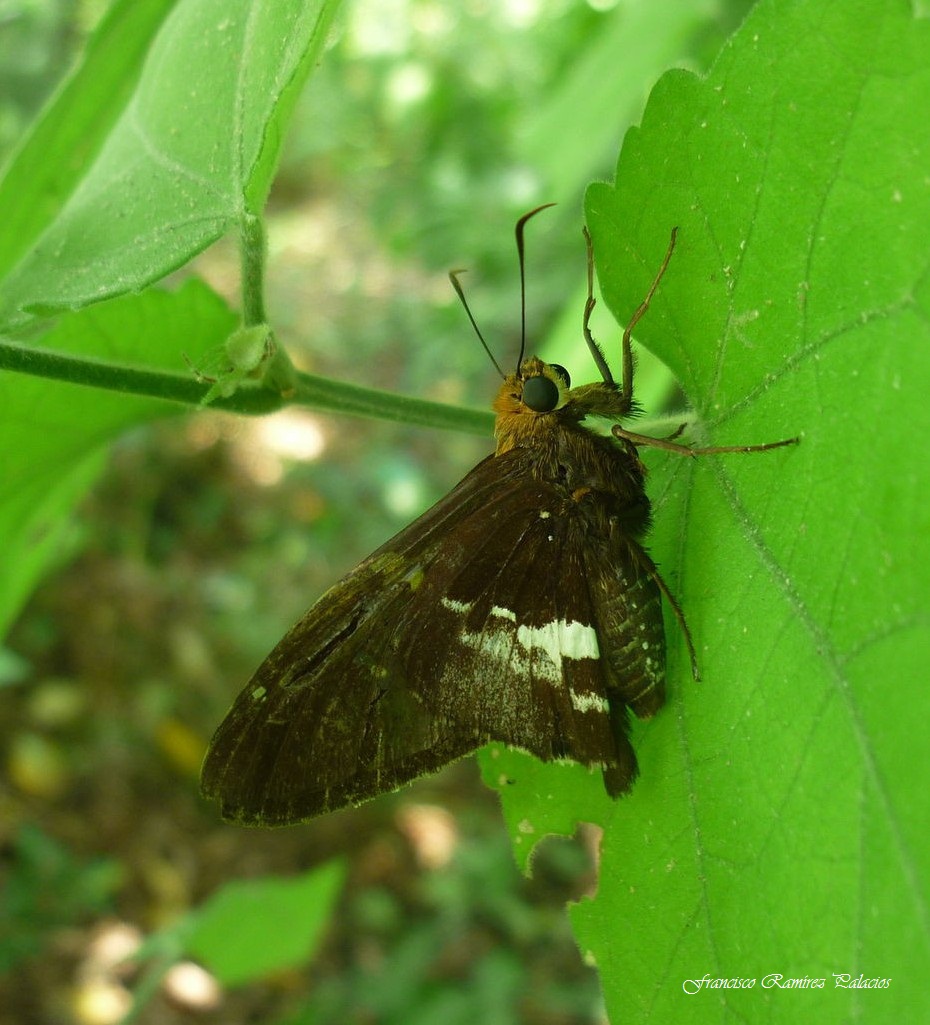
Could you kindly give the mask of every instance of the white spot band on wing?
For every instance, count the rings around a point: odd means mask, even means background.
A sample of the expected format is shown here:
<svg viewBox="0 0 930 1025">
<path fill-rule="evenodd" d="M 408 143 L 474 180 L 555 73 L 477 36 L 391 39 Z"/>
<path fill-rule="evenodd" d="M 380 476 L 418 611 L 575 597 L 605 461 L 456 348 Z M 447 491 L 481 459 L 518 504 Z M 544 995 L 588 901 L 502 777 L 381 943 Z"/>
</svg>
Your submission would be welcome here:
<svg viewBox="0 0 930 1025">
<path fill-rule="evenodd" d="M 526 649 L 538 648 L 544 650 L 554 663 L 560 664 L 562 657 L 574 659 L 590 658 L 599 659 L 599 648 L 596 631 L 593 627 L 577 621 L 554 620 L 539 627 L 520 625 L 517 630 L 517 640 Z"/>
<path fill-rule="evenodd" d="M 607 713 L 609 710 L 609 703 L 607 699 L 600 695 L 589 693 L 585 693 L 579 694 L 572 690 L 570 696 L 573 708 L 580 713 L 585 713 L 589 711 L 594 710 L 600 713 Z"/>
<path fill-rule="evenodd" d="M 515 637 L 517 644 L 528 654 L 522 658 L 514 647 L 514 632 L 509 623 L 517 624 L 517 616 L 513 611 L 502 606 L 495 605 L 490 608 L 488 623 L 483 630 L 476 632 L 463 630 L 460 635 L 461 642 L 467 647 L 480 651 L 492 661 L 508 664 L 513 672 L 525 676 L 529 670 L 529 654 L 534 651 L 543 654 L 546 658 L 534 662 L 535 672 L 555 683 L 562 679 L 562 658 L 577 660 L 587 658 L 598 659 L 600 654 L 597 633 L 592 626 L 573 620 L 553 620 L 541 626 L 520 625 L 516 627 Z M 582 712 L 594 707 L 606 710 L 605 699 L 589 695 L 573 695 L 573 707 Z M 473 608 L 473 604 L 443 596 L 440 603 L 446 608 L 460 615 L 465 615 Z"/>
<path fill-rule="evenodd" d="M 509 621 L 516 622 L 516 614 L 512 611 L 504 607 L 498 606 L 492 606 L 490 614 L 493 616 L 509 620 Z"/>
</svg>

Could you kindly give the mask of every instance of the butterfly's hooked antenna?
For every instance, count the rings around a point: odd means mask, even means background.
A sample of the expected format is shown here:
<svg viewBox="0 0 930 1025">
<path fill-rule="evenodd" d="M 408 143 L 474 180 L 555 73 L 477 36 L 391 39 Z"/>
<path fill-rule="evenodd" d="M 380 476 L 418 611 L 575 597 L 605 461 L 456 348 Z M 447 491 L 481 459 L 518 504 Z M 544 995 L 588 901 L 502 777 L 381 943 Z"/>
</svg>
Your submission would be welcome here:
<svg viewBox="0 0 930 1025">
<path fill-rule="evenodd" d="M 530 219 L 543 210 L 556 205 L 553 203 L 548 203 L 538 207 L 523 215 L 517 222 L 515 229 L 520 275 L 521 317 L 521 345 L 516 369 L 518 374 L 524 358 L 526 338 L 525 281 L 524 232 L 524 226 Z"/>
<path fill-rule="evenodd" d="M 458 278 L 459 274 L 464 273 L 464 269 L 457 269 L 449 272 L 449 278 L 456 293 L 464 308 L 472 326 L 482 345 L 498 372 L 502 379 L 507 379 L 505 375 L 493 354 L 489 348 L 471 312 Z"/>
</svg>

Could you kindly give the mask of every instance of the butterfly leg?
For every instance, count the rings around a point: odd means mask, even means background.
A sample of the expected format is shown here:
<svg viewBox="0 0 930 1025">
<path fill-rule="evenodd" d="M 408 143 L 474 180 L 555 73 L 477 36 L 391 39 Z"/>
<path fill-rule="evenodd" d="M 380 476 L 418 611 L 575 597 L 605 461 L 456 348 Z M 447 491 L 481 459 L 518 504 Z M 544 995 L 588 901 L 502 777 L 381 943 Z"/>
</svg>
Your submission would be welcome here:
<svg viewBox="0 0 930 1025">
<path fill-rule="evenodd" d="M 593 293 L 594 269 L 593 246 L 589 231 L 585 225 L 583 232 L 586 245 L 587 285 L 587 296 L 583 314 L 583 336 L 604 383 L 609 386 L 613 386 L 614 382 L 612 374 L 600 347 L 594 338 L 590 329 L 590 317 L 596 303 Z"/>
<path fill-rule="evenodd" d="M 618 425 L 614 425 L 611 432 L 616 438 L 624 440 L 638 446 L 648 446 L 690 457 L 719 454 L 760 452 L 800 443 L 800 436 L 774 442 L 756 445 L 694 447 L 675 443 L 672 439 L 680 435 L 682 427 L 667 439 L 656 438 L 630 431 Z"/>
</svg>

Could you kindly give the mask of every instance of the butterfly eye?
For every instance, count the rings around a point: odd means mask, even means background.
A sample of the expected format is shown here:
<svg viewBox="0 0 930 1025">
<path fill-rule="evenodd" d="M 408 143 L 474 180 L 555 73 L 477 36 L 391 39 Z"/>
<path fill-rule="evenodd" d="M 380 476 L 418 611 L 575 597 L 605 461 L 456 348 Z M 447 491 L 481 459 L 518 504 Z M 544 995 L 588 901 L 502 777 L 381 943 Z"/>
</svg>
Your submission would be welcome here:
<svg viewBox="0 0 930 1025">
<path fill-rule="evenodd" d="M 551 378 L 539 375 L 527 378 L 524 384 L 522 398 L 523 403 L 530 409 L 536 412 L 548 412 L 555 409 L 559 400 L 559 388 Z"/>
<path fill-rule="evenodd" d="M 549 365 L 552 370 L 556 372 L 557 376 L 561 379 L 562 385 L 564 389 L 569 389 L 571 386 L 571 380 L 569 372 L 562 366 L 554 363 Z"/>
</svg>

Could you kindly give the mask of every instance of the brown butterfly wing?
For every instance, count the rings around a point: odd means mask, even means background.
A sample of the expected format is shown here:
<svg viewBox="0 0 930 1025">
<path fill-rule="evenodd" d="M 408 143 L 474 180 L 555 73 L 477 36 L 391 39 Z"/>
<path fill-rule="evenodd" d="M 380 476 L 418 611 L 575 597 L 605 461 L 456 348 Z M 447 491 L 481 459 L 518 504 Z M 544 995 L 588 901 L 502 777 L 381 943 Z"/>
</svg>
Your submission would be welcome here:
<svg viewBox="0 0 930 1025">
<path fill-rule="evenodd" d="M 203 767 L 203 792 L 220 800 L 224 816 L 238 822 L 268 825 L 298 822 L 398 787 L 496 739 L 550 760 L 564 758 L 603 768 L 610 793 L 626 790 L 635 774 L 635 759 L 627 738 L 626 703 L 648 715 L 662 687 L 638 702 L 619 676 L 642 633 L 662 644 L 661 610 L 643 632 L 623 596 L 625 589 L 651 609 L 656 589 L 627 540 L 611 535 L 592 537 L 590 521 L 557 486 L 533 478 L 530 455 L 518 450 L 483 461 L 445 498 L 381 548 L 322 597 L 265 660 L 218 729 Z M 620 641 L 625 648 L 618 654 L 606 650 Z"/>
</svg>

